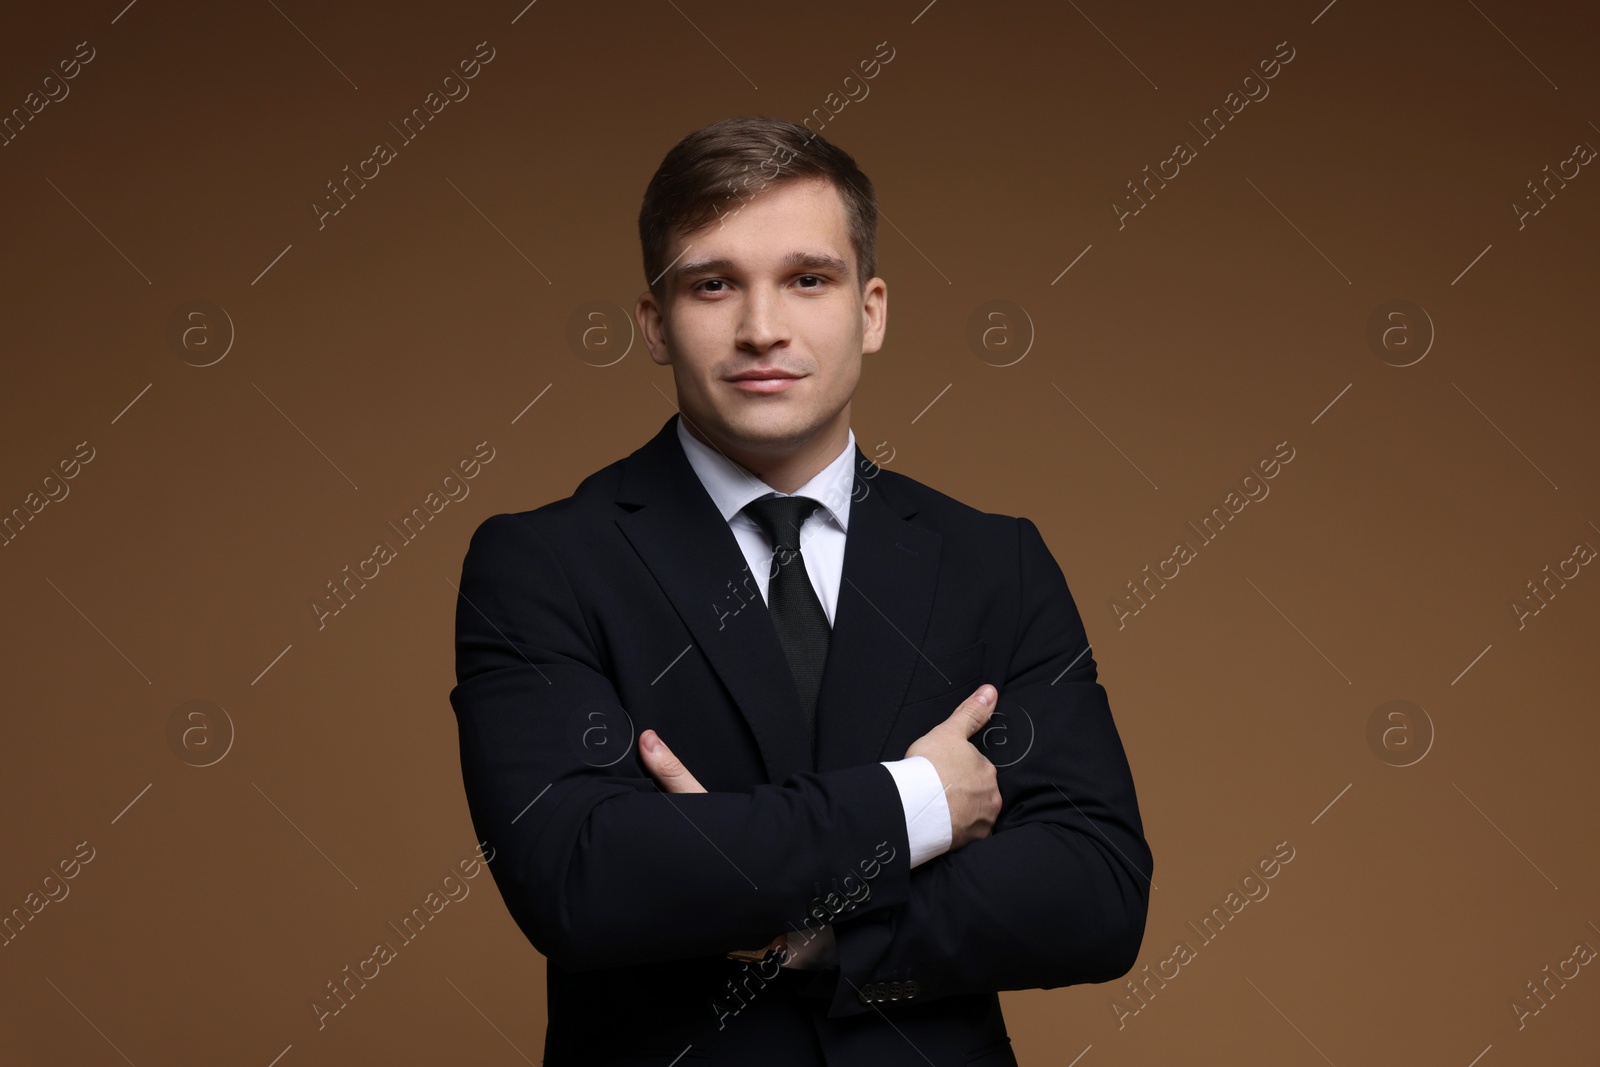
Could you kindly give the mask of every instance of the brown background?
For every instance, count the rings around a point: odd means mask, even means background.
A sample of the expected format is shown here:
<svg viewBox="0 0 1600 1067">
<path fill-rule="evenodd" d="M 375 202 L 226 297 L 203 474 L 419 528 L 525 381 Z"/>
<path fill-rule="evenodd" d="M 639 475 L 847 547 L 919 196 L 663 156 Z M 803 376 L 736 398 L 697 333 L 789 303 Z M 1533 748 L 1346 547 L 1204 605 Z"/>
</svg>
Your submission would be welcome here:
<svg viewBox="0 0 1600 1067">
<path fill-rule="evenodd" d="M 770 10 L 692 0 L 623 4 L 201 5 L 110 4 L 11 11 L 0 39 L 0 106 L 9 113 L 84 39 L 96 56 L 0 153 L 5 223 L 1 509 L 20 507 L 82 440 L 95 457 L 0 553 L 7 626 L 0 909 L 18 908 L 80 841 L 95 856 L 0 954 L 0 1059 L 26 1064 L 538 1062 L 545 1023 L 542 965 L 483 874 L 319 1033 L 310 1004 L 472 851 L 452 714 L 454 581 L 478 520 L 566 496 L 583 476 L 641 445 L 673 411 L 671 373 L 650 363 L 621 318 L 588 350 L 568 342 L 574 315 L 594 300 L 629 309 L 643 286 L 634 220 L 644 185 L 666 148 L 694 126 L 733 114 L 820 115 L 881 192 L 880 270 L 892 293 L 888 344 L 868 361 L 852 424 L 866 454 L 977 507 L 1036 520 L 1076 594 L 1134 770 L 1157 867 L 1141 969 L 1188 940 L 1197 956 L 1118 1026 L 1119 983 L 1002 995 L 1024 1064 L 1589 1064 L 1597 1057 L 1600 974 L 1589 965 L 1519 1029 L 1510 1001 L 1583 942 L 1600 947 L 1594 722 L 1600 575 L 1587 566 L 1520 630 L 1510 602 L 1582 542 L 1597 545 L 1594 317 L 1600 178 L 1589 165 L 1519 230 L 1512 204 L 1581 142 L 1598 146 L 1593 7 L 1476 2 L 1139 5 L 810 4 Z M 320 231 L 310 205 L 483 40 L 495 51 L 470 88 Z M 496 458 L 340 613 L 319 630 L 310 604 L 484 440 Z M 1219 537 L 1121 628 L 1111 603 L 1284 440 L 1296 456 Z M 1189 930 L 1282 841 L 1295 857 L 1210 945 Z M 1209 145 L 1190 130 L 1284 40 L 1295 58 Z M 1110 204 L 1182 138 L 1198 156 L 1120 231 Z M 828 97 L 885 40 L 894 51 L 864 98 L 829 116 Z M 1368 319 L 1395 298 L 1419 304 L 1395 335 L 1412 348 L 1370 346 Z M 973 317 L 997 299 L 1015 308 L 994 351 L 968 344 Z M 1369 719 L 1396 698 L 1420 707 L 1386 744 L 1369 742 Z M 201 298 L 222 307 L 234 333 L 213 310 L 185 349 L 168 328 Z M 186 743 L 170 739 L 175 714 L 191 699 L 219 706 Z"/>
</svg>

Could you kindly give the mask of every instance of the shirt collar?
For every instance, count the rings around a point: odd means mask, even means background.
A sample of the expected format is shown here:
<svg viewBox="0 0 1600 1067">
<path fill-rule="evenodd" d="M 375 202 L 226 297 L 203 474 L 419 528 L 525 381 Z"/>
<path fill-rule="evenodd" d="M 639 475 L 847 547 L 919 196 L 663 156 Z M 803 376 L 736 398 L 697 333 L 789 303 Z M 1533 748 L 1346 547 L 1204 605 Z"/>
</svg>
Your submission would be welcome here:
<svg viewBox="0 0 1600 1067">
<path fill-rule="evenodd" d="M 730 521 L 749 503 L 776 491 L 753 473 L 690 434 L 680 413 L 677 424 L 677 435 L 687 458 L 725 520 Z M 849 429 L 846 447 L 830 463 L 792 494 L 779 494 L 811 497 L 821 502 L 821 511 L 832 516 L 841 530 L 847 531 L 849 511 L 854 488 L 854 456 L 856 445 L 853 429 Z"/>
</svg>

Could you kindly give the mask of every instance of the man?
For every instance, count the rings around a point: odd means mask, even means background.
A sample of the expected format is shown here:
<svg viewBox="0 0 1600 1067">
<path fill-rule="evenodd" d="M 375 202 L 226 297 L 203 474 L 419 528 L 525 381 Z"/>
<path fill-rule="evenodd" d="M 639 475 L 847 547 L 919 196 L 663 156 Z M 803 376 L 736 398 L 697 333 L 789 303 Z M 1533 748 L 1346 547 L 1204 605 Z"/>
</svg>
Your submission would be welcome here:
<svg viewBox="0 0 1600 1067">
<path fill-rule="evenodd" d="M 1152 868 L 1131 776 L 1079 614 L 1061 572 L 1032 521 L 980 512 L 864 458 L 849 426 L 863 356 L 880 350 L 887 322 L 886 282 L 876 276 L 873 186 L 846 153 L 792 122 L 745 117 L 695 130 L 668 153 L 645 193 L 639 224 L 649 287 L 634 310 L 653 361 L 673 368 L 679 410 L 644 447 L 584 480 L 569 499 L 483 521 L 466 552 L 458 599 L 456 711 L 466 794 L 476 831 L 497 851 L 493 872 L 512 917 L 548 962 L 546 1064 L 1014 1065 L 997 991 L 1114 980 L 1132 968 L 1143 934 Z"/>
</svg>

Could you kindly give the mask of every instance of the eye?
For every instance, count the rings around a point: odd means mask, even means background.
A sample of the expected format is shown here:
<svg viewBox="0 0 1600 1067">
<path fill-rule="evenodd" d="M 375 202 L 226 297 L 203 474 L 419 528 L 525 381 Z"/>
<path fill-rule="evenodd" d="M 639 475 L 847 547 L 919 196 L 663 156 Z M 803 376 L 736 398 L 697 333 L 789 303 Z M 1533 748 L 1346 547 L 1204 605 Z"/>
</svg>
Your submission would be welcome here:
<svg viewBox="0 0 1600 1067">
<path fill-rule="evenodd" d="M 825 279 L 819 276 L 812 274 L 807 274 L 805 275 L 801 275 L 798 280 L 811 279 L 819 284 L 815 286 L 801 286 L 805 288 L 815 288 L 825 283 Z"/>
<path fill-rule="evenodd" d="M 714 285 L 722 285 L 726 283 L 721 279 L 712 278 L 714 279 L 708 279 L 698 284 L 695 288 L 705 291 L 718 291 L 716 290 L 703 290 L 703 286 Z"/>
</svg>

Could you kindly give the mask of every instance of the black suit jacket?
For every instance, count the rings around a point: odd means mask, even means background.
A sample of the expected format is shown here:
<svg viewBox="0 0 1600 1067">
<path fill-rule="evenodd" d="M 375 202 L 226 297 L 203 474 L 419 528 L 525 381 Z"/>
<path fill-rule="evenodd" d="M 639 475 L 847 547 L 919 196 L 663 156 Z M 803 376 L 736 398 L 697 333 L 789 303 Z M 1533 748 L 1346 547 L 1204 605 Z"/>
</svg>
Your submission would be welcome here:
<svg viewBox="0 0 1600 1067">
<path fill-rule="evenodd" d="M 996 991 L 1114 980 L 1132 968 L 1143 935 L 1152 867 L 1129 769 L 1069 586 L 1031 520 L 981 512 L 857 455 L 842 581 L 811 748 L 783 648 L 736 540 L 682 451 L 673 416 L 645 446 L 585 479 L 569 499 L 482 521 L 465 556 L 457 605 L 457 684 L 453 691 L 466 800 L 509 912 L 548 964 L 546 1064 L 1014 1064 Z M 884 760 L 896 759 L 986 680 L 1000 690 L 996 714 L 974 740 L 997 766 L 1004 806 L 991 836 L 910 869 L 904 810 Z M 765 946 L 778 932 L 815 930 L 825 921 L 835 928 L 839 966 L 811 973 L 730 962 L 727 950 Z M 672 796 L 659 790 L 638 762 L 636 739 L 655 728 L 709 792 Z"/>
</svg>

